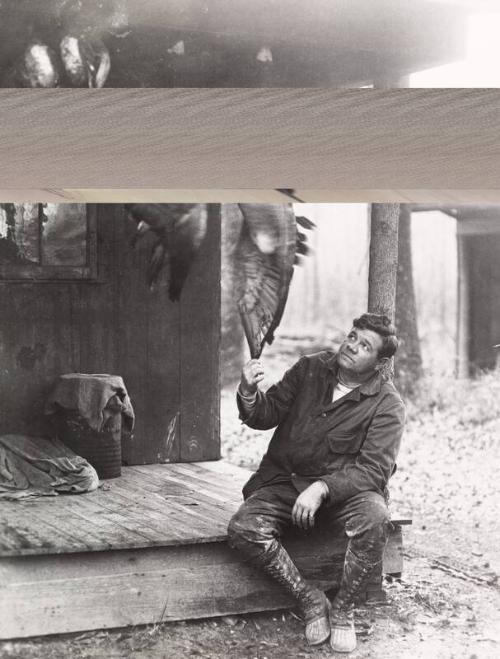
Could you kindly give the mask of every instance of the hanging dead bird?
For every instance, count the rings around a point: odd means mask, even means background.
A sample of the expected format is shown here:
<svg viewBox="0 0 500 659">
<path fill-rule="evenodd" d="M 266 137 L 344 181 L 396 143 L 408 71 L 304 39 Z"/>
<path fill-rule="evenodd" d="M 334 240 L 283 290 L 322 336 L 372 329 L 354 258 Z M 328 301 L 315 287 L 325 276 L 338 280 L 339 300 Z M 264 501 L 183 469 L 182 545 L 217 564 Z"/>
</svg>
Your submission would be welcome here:
<svg viewBox="0 0 500 659">
<path fill-rule="evenodd" d="M 2 79 L 1 87 L 46 88 L 51 88 L 59 86 L 61 78 L 61 65 L 56 53 L 50 47 L 38 40 L 34 40 L 28 45 L 23 53 L 13 64 Z"/>
<path fill-rule="evenodd" d="M 83 36 L 78 37 L 64 36 L 59 45 L 59 53 L 40 41 L 35 41 L 29 44 L 24 52 L 14 63 L 2 80 L 2 87 L 51 88 L 62 86 L 98 88 L 103 87 L 108 76 L 110 68 L 110 58 L 109 53 L 103 43 L 99 39 Z"/>
<path fill-rule="evenodd" d="M 259 358 L 266 343 L 271 344 L 274 339 L 274 333 L 282 318 L 287 299 L 294 266 L 299 262 L 300 256 L 308 253 L 307 238 L 305 233 L 298 231 L 297 224 L 310 231 L 315 225 L 305 217 L 295 217 L 291 204 L 284 205 L 270 204 L 239 204 L 243 219 L 236 255 L 238 262 L 236 270 L 237 277 L 236 292 L 238 308 L 250 350 L 251 358 Z"/>
<path fill-rule="evenodd" d="M 241 214 L 239 236 L 235 252 L 236 264 L 236 276 L 235 297 L 252 358 L 258 358 L 265 344 L 273 342 L 274 332 L 280 323 L 285 307 L 294 267 L 309 250 L 306 234 L 298 230 L 298 225 L 310 231 L 315 225 L 305 217 L 295 217 L 291 204 L 238 204 Z M 192 263 L 206 234 L 207 226 L 206 204 L 124 204 L 126 210 L 137 226 L 132 241 L 132 247 L 145 235 L 153 233 L 154 239 L 147 275 L 147 283 L 153 288 L 164 272 L 168 280 L 169 298 L 174 301 L 178 301 Z"/>
<path fill-rule="evenodd" d="M 111 59 L 104 40 L 107 35 L 120 36 L 128 25 L 127 0 L 45 0 L 41 3 L 30 0 L 0 0 L 0 52 L 8 70 L 1 80 L 2 87 L 103 87 L 111 67 Z"/>
<path fill-rule="evenodd" d="M 149 233 L 153 234 L 155 238 L 147 274 L 147 283 L 152 289 L 159 280 L 161 273 L 165 273 L 168 279 L 169 298 L 173 301 L 178 301 L 185 281 L 188 275 L 191 265 L 206 234 L 207 224 L 207 215 L 206 206 L 202 204 L 154 204 L 140 203 L 138 204 L 124 204 L 125 208 L 129 215 L 137 224 L 136 232 L 132 240 L 133 247 L 141 237 Z"/>
<path fill-rule="evenodd" d="M 99 88 L 103 87 L 109 74 L 111 63 L 109 52 L 102 41 L 95 37 L 83 35 L 78 37 L 67 35 L 60 41 L 60 55 L 68 84 L 72 87 L 78 87 Z"/>
<path fill-rule="evenodd" d="M 100 0 L 56 0 L 56 20 L 59 26 L 59 51 L 65 74 L 65 78 L 63 82 L 64 86 L 98 88 L 103 87 L 109 74 L 111 66 L 111 60 L 109 52 L 103 41 L 104 34 L 120 35 L 128 26 L 127 0 L 108 0 L 104 2 Z"/>
</svg>

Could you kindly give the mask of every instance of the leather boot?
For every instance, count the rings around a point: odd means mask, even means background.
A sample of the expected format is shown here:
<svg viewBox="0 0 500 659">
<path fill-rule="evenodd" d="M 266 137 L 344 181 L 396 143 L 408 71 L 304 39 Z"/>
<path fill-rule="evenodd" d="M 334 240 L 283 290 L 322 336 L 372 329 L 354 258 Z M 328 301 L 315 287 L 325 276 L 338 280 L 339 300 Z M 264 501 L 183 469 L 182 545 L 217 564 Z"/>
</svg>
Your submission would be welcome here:
<svg viewBox="0 0 500 659">
<path fill-rule="evenodd" d="M 279 542 L 275 540 L 269 551 L 259 557 L 257 561 L 267 574 L 283 586 L 298 602 L 305 625 L 305 634 L 307 642 L 311 645 L 318 645 L 327 640 L 330 634 L 330 616 L 331 604 L 325 594 L 320 590 L 308 584 L 303 578 L 287 552 Z"/>
<path fill-rule="evenodd" d="M 332 603 L 330 644 L 333 651 L 346 653 L 354 651 L 356 647 L 356 640 L 353 611 L 354 603 L 367 584 L 374 568 L 380 563 L 372 563 L 359 559 L 348 547 L 345 558 L 343 574 L 340 587 Z"/>
</svg>

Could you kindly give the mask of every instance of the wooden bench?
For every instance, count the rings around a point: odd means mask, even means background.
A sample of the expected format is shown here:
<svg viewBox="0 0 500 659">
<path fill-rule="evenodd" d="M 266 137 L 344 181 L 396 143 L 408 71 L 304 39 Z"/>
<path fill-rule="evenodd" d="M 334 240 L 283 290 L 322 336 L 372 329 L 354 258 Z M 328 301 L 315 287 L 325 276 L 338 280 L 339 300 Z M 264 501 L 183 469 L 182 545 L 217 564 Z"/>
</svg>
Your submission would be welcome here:
<svg viewBox="0 0 500 659">
<path fill-rule="evenodd" d="M 339 587 L 348 540 L 341 530 L 337 531 L 334 529 L 327 532 L 319 530 L 305 537 L 297 533 L 293 534 L 286 539 L 285 545 L 304 576 L 324 590 L 333 592 Z M 396 578 L 401 576 L 403 569 L 403 527 L 412 524 L 411 518 L 393 514 L 391 528 L 381 567 L 373 573 L 365 593 L 361 594 L 367 599 L 384 599 L 384 592 L 382 587 L 383 575 L 389 575 Z"/>
</svg>

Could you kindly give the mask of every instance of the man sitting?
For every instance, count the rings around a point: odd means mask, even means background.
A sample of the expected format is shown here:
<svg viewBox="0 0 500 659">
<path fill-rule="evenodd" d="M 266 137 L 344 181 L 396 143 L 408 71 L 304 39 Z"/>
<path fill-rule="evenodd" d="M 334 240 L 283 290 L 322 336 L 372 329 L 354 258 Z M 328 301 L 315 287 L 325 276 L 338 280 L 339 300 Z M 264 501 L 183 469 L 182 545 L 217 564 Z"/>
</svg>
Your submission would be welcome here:
<svg viewBox="0 0 500 659">
<path fill-rule="evenodd" d="M 305 635 L 309 644 L 316 645 L 330 639 L 332 650 L 350 653 L 357 646 L 352 611 L 355 599 L 364 589 L 374 568 L 381 563 L 390 525 L 387 503 L 387 483 L 394 470 L 405 419 L 404 404 L 392 382 L 384 372 L 398 345 L 394 327 L 385 315 L 364 314 L 353 321 L 353 327 L 337 352 L 327 351 L 303 357 L 285 373 L 281 381 L 264 392 L 257 387 L 265 375 L 260 361 L 252 360 L 244 367 L 237 395 L 240 418 L 251 428 L 262 430 L 277 427 L 257 471 L 243 488 L 244 503 L 230 521 L 228 532 L 230 545 L 276 580 L 297 600 L 305 622 Z M 331 604 L 323 592 L 305 581 L 281 543 L 282 534 L 292 523 L 305 530 L 313 528 L 317 516 L 323 523 L 341 523 L 349 540 L 340 587 Z"/>
</svg>

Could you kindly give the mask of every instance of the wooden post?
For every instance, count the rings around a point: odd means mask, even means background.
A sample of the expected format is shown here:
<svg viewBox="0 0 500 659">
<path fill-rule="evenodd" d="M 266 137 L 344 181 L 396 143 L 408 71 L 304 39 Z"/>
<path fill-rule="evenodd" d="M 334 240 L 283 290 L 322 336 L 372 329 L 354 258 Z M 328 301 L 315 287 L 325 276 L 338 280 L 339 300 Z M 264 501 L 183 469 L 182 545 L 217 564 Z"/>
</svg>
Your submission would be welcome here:
<svg viewBox="0 0 500 659">
<path fill-rule="evenodd" d="M 383 313 L 394 322 L 398 255 L 398 225 L 400 204 L 383 204 L 373 203 L 371 209 L 370 250 L 368 296 L 368 312 Z"/>
<path fill-rule="evenodd" d="M 456 377 L 461 378 L 465 378 L 469 376 L 469 269 L 466 246 L 466 237 L 458 233 L 457 238 L 457 335 L 456 372 Z"/>
<path fill-rule="evenodd" d="M 181 397 L 180 420 L 180 462 L 190 462 L 220 459 L 220 359 L 220 308 L 221 238 L 221 204 L 207 204 L 207 233 L 190 271 L 190 281 L 186 282 L 181 303 L 181 313 L 180 326 L 181 337 L 180 354 L 181 358 L 180 379 Z"/>
</svg>

